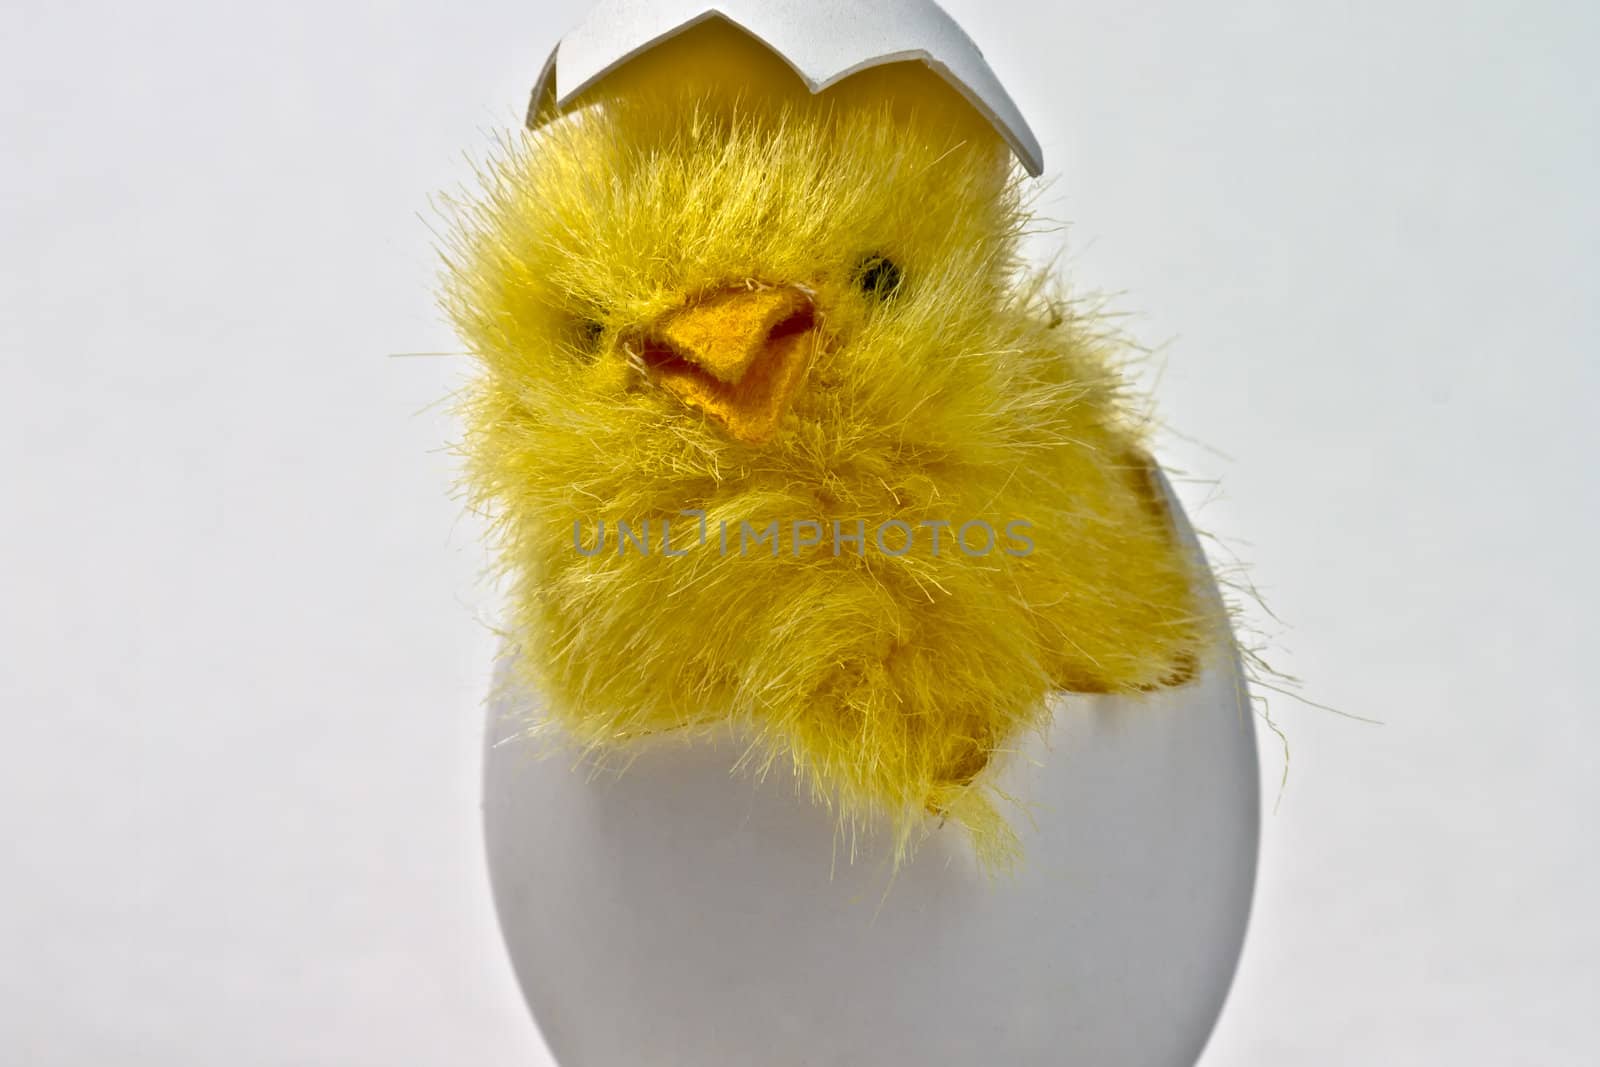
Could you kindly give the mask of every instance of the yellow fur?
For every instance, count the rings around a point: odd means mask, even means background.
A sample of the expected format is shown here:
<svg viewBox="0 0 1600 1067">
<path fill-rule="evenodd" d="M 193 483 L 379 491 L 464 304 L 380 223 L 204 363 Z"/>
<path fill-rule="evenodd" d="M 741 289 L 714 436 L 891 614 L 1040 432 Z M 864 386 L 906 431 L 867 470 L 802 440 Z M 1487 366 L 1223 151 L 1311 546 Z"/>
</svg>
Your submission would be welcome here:
<svg viewBox="0 0 1600 1067">
<path fill-rule="evenodd" d="M 967 826 L 985 859 L 1004 859 L 1014 841 L 993 803 L 993 766 L 1025 730 L 1046 726 L 1051 691 L 1129 692 L 1184 681 L 1221 628 L 1198 593 L 1197 564 L 1177 544 L 1124 404 L 1110 346 L 1095 323 L 1044 297 L 1014 259 L 1025 216 L 1008 150 L 948 87 L 915 63 L 866 72 L 814 97 L 765 51 L 712 22 L 601 85 L 581 109 L 511 143 L 486 170 L 482 194 L 462 206 L 447 275 L 446 305 L 481 367 L 465 401 L 467 473 L 476 502 L 492 514 L 514 595 L 508 626 L 524 650 L 519 666 L 570 736 L 605 751 L 622 751 L 645 734 L 743 729 L 757 767 L 790 758 L 820 799 L 856 827 L 887 816 L 899 860 L 937 814 Z M 684 308 L 739 286 L 801 288 L 815 300 L 818 340 L 806 380 L 765 444 L 745 444 L 661 385 L 638 363 L 638 340 Z M 720 530 L 757 533 L 778 521 L 779 550 L 718 551 Z M 904 274 L 894 293 L 862 291 L 861 270 L 876 257 L 889 257 Z M 983 556 L 959 550 L 955 527 L 974 519 L 999 532 L 999 545 Z M 879 550 L 872 533 L 889 519 L 907 523 L 917 542 L 903 555 Z M 852 534 L 861 522 L 866 544 L 834 553 L 833 524 Z M 651 549 L 613 537 L 619 520 L 635 533 L 649 523 Z M 922 522 L 949 521 L 938 555 Z M 1034 546 L 1029 555 L 1005 531 L 1019 521 Z M 662 522 L 669 526 L 673 558 L 661 553 Z"/>
</svg>

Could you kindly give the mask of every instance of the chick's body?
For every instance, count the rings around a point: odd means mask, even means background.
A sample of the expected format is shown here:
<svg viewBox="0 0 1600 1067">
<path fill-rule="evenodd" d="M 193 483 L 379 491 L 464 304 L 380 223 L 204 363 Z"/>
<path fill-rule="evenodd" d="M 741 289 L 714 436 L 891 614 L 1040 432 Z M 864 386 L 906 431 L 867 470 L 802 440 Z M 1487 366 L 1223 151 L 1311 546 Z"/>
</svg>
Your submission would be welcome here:
<svg viewBox="0 0 1600 1067">
<path fill-rule="evenodd" d="M 901 855 L 933 812 L 969 826 L 986 857 L 1003 857 L 1012 839 L 987 787 L 992 765 L 1023 730 L 1045 725 L 1052 691 L 1128 691 L 1183 682 L 1223 626 L 1197 594 L 1196 561 L 1180 548 L 1123 402 L 1111 343 L 1019 270 L 1015 243 L 1025 218 L 1008 149 L 957 93 L 919 63 L 870 69 L 814 96 L 769 52 L 715 21 L 634 62 L 566 116 L 511 146 L 487 173 L 484 195 L 464 210 L 449 282 L 449 308 L 482 367 L 466 401 L 469 484 L 496 521 L 515 595 L 510 628 L 522 647 L 521 668 L 546 696 L 553 719 L 582 742 L 610 751 L 663 731 L 707 731 L 729 723 L 749 735 L 755 764 L 791 757 L 820 798 L 856 826 L 888 815 Z"/>
</svg>

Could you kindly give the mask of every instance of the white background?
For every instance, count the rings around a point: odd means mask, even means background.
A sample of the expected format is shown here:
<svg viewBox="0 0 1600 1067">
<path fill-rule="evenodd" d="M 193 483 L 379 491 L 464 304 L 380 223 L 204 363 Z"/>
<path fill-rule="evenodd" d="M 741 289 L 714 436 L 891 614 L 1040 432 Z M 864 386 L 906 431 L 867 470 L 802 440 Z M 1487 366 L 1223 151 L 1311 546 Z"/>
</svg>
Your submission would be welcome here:
<svg viewBox="0 0 1600 1067">
<path fill-rule="evenodd" d="M 429 193 L 461 184 L 493 129 L 515 125 L 538 66 L 580 3 L 26 3 L 8 5 L 0 54 L 0 1062 L 22 1065 L 525 1065 L 545 1062 L 496 939 L 475 810 L 479 733 L 495 609 L 476 528 L 451 496 L 453 423 L 441 401 L 466 370 L 461 358 L 388 358 L 457 347 L 433 307 Z M 1204 1064 L 1589 1064 L 1600 1055 L 1600 866 L 1591 822 L 1600 806 L 1595 475 L 1600 245 L 1600 8 L 1581 2 L 1108 3 L 949 0 L 1036 128 L 1053 178 L 1042 205 L 1073 224 L 1064 268 L 1084 287 L 1115 291 L 1137 336 L 1161 350 L 1160 411 L 1175 429 L 1162 458 L 1205 480 L 1180 486 L 1197 523 L 1232 544 L 1286 627 L 1265 618 L 1274 666 L 1304 679 L 1309 697 L 1387 723 L 1373 728 L 1273 698 L 1292 747 L 1292 775 L 1265 833 L 1257 910 L 1236 988 Z M 1264 786 L 1274 798 L 1283 760 L 1265 739 Z"/>
</svg>

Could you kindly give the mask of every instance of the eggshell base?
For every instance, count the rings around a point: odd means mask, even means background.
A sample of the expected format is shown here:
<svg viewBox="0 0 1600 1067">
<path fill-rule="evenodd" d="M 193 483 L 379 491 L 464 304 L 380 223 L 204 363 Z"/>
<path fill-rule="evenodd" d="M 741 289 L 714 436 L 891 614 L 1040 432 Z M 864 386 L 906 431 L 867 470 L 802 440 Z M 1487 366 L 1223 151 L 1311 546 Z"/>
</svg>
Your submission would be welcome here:
<svg viewBox="0 0 1600 1067">
<path fill-rule="evenodd" d="M 507 689 L 490 710 L 484 810 L 490 872 L 504 937 L 527 1000 L 561 1067 L 949 1067 L 1084 1064 L 1188 1067 L 1198 1058 L 1221 1008 L 1240 952 L 1252 895 L 1259 829 L 1259 792 L 1253 720 L 1238 662 L 1220 650 L 1192 684 L 1139 698 L 1063 697 L 1049 738 L 1033 739 L 1005 766 L 1000 785 L 1027 807 L 1014 818 L 1025 851 L 1015 875 L 991 881 L 976 866 L 963 833 L 953 826 L 937 829 L 896 877 L 880 849 L 850 859 L 831 815 L 804 798 L 785 771 L 759 781 L 729 771 L 740 751 L 736 743 L 651 743 L 624 772 L 600 771 L 569 756 L 540 757 L 518 734 L 536 707 L 533 696 Z"/>
</svg>

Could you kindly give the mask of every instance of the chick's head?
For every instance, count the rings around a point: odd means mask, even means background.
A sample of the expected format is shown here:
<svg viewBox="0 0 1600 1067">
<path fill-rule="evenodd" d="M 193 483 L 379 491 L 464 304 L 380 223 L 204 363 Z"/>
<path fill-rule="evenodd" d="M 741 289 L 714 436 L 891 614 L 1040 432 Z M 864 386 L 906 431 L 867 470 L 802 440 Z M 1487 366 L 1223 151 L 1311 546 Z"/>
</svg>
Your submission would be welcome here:
<svg viewBox="0 0 1600 1067">
<path fill-rule="evenodd" d="M 522 644 L 521 670 L 544 692 L 553 718 L 584 742 L 605 749 L 645 736 L 732 723 L 753 732 L 758 763 L 789 757 L 820 797 L 858 823 L 888 813 L 903 851 L 926 812 L 954 816 L 995 853 L 1009 840 L 982 781 L 990 760 L 1024 728 L 1044 724 L 1051 688 L 1134 689 L 1161 683 L 1197 641 L 1190 566 L 1157 513 L 1100 332 L 1040 295 L 1015 259 L 1026 218 L 1009 149 L 958 92 L 922 64 L 900 63 L 861 72 L 815 95 L 774 55 L 714 21 L 635 61 L 559 119 L 504 145 L 460 219 L 447 277 L 447 306 L 481 366 L 465 401 L 469 485 L 495 520 L 515 593 L 510 629 Z"/>
</svg>

